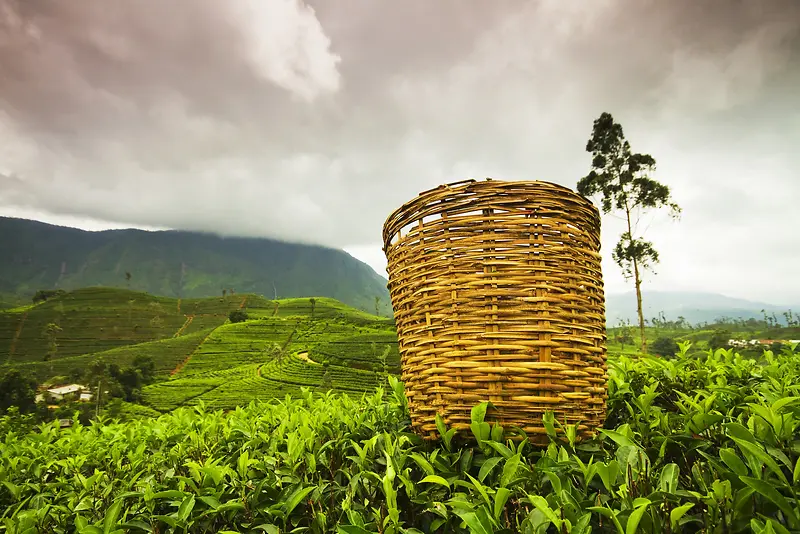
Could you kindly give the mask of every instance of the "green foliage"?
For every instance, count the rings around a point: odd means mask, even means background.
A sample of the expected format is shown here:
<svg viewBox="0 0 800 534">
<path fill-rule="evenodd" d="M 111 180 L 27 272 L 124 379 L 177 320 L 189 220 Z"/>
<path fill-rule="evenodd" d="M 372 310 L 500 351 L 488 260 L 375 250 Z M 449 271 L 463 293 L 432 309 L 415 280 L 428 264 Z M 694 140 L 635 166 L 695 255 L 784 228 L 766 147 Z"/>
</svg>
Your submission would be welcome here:
<svg viewBox="0 0 800 534">
<path fill-rule="evenodd" d="M 663 336 L 656 339 L 654 343 L 652 344 L 650 349 L 653 354 L 665 357 L 673 357 L 676 353 L 678 349 L 677 342 L 672 338 Z"/>
<path fill-rule="evenodd" d="M 66 294 L 66 291 L 59 289 L 57 290 L 38 290 L 34 295 L 32 299 L 33 303 L 36 304 L 43 302 L 51 298 L 58 297 Z"/>
<path fill-rule="evenodd" d="M 726 329 L 717 329 L 710 338 L 708 342 L 709 349 L 715 350 L 727 347 L 729 339 L 731 338 L 731 332 Z"/>
<path fill-rule="evenodd" d="M 633 344 L 633 335 L 632 330 L 629 324 L 621 321 L 613 331 L 608 333 L 612 338 L 614 342 L 618 344 L 624 349 L 625 346 Z"/>
<path fill-rule="evenodd" d="M 246 311 L 240 309 L 236 309 L 238 310 L 233 310 L 229 313 L 228 317 L 231 323 L 237 323 L 247 321 L 249 317 Z"/>
<path fill-rule="evenodd" d="M 427 443 L 408 431 L 407 406 L 401 383 L 391 379 L 387 389 L 358 398 L 329 394 L 317 396 L 306 390 L 280 401 L 251 404 L 226 413 L 210 410 L 202 403 L 155 419 L 62 428 L 52 423 L 32 429 L 17 416 L 0 418 L 0 439 L 0 503 L 7 532 L 72 532 L 73 525 L 86 532 L 235 532 L 386 533 L 553 533 L 794 532 L 800 530 L 800 449 L 795 438 L 800 424 L 800 360 L 789 349 L 778 355 L 767 351 L 759 361 L 721 350 L 699 358 L 686 357 L 687 343 L 675 359 L 621 358 L 610 363 L 608 421 L 596 438 L 576 443 L 574 425 L 563 425 L 545 413 L 549 445 L 531 446 L 516 430 L 493 423 L 487 402 L 473 406 L 470 430 L 457 432 L 438 417 L 441 442 Z"/>
<path fill-rule="evenodd" d="M 630 144 L 625 138 L 621 124 L 615 122 L 611 114 L 604 112 L 594 122 L 592 136 L 587 142 L 586 151 L 592 154 L 592 171 L 578 182 L 578 191 L 585 196 L 601 195 L 602 209 L 605 214 L 617 209 L 627 212 L 637 207 L 648 208 L 668 207 L 674 211 L 679 211 L 679 207 L 671 201 L 669 188 L 649 178 L 648 174 L 655 170 L 655 161 L 650 155 L 631 152 Z"/>
<path fill-rule="evenodd" d="M 32 377 L 26 375 L 15 369 L 6 369 L 0 373 L 0 413 L 4 412 L 12 407 L 16 407 L 20 412 L 24 413 L 32 411 L 35 406 L 35 402 L 37 383 Z"/>
</svg>

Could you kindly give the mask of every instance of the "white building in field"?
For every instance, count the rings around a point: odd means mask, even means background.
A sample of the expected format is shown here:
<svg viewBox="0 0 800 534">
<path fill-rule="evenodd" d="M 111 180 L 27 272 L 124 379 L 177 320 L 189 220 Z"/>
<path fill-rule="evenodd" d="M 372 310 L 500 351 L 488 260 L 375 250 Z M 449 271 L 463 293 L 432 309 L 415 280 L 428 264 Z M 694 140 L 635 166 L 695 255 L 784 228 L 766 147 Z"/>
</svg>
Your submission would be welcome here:
<svg viewBox="0 0 800 534">
<path fill-rule="evenodd" d="M 739 347 L 741 348 L 746 347 L 754 341 L 754 340 L 749 341 L 745 340 L 735 339 L 729 339 L 727 343 L 728 347 Z"/>
<path fill-rule="evenodd" d="M 760 340 L 754 339 L 749 340 L 737 339 L 729 339 L 727 343 L 729 347 L 745 348 L 746 347 L 758 347 L 756 346 L 768 347 L 775 343 L 780 343 L 783 345 L 787 345 L 800 344 L 800 340 L 772 340 L 764 339 Z"/>
<path fill-rule="evenodd" d="M 79 384 L 68 384 L 70 385 L 61 386 L 54 388 L 47 389 L 46 391 L 54 400 L 63 400 L 65 396 L 73 395 L 83 400 L 84 395 L 83 391 L 88 389 L 87 387 Z M 91 394 L 89 394 L 89 401 L 91 398 Z"/>
</svg>

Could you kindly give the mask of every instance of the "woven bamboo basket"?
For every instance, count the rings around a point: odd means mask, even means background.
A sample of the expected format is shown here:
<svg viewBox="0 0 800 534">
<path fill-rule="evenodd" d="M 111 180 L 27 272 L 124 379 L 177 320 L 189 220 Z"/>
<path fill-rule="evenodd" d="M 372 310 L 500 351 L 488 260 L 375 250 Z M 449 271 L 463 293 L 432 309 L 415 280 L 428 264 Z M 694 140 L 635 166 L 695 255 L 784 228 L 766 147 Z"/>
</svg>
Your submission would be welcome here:
<svg viewBox="0 0 800 534">
<path fill-rule="evenodd" d="M 542 420 L 545 411 L 553 411 L 558 421 L 577 425 L 579 437 L 592 436 L 605 419 L 607 392 L 605 309 L 601 268 L 599 211 L 587 199 L 562 186 L 542 181 L 469 181 L 451 183 L 422 193 L 390 215 L 383 228 L 384 251 L 388 261 L 389 287 L 397 327 L 404 380 L 413 429 L 427 439 L 437 439 L 435 417 L 438 412 L 447 424 L 460 430 L 469 428 L 471 408 L 480 401 L 490 401 L 494 407 L 485 420 L 523 429 L 533 442 L 547 439 Z"/>
</svg>

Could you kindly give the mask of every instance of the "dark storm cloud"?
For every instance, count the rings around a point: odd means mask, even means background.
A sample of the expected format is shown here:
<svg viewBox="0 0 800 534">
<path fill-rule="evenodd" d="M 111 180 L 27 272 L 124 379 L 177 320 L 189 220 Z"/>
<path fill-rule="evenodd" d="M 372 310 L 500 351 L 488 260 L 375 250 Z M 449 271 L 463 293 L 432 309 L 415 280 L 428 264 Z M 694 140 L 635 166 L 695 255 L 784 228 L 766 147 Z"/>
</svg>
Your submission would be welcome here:
<svg viewBox="0 0 800 534">
<path fill-rule="evenodd" d="M 714 290 L 747 297 L 800 300 L 800 286 L 775 288 L 774 281 L 800 260 L 800 241 L 789 222 L 800 194 L 800 155 L 800 2 L 793 0 L 564 1 L 560 0 L 478 2 L 410 0 L 405 2 L 256 0 L 87 1 L 0 0 L 0 173 L 0 205 L 6 213 L 40 212 L 127 224 L 207 230 L 343 246 L 375 265 L 381 264 L 380 227 L 389 212 L 424 189 L 466 177 L 551 180 L 573 187 L 590 163 L 584 148 L 594 117 L 608 110 L 622 123 L 635 151 L 651 152 L 659 163 L 656 178 L 670 184 L 685 213 L 679 224 L 658 216 L 644 221 L 663 259 L 650 287 Z M 604 250 L 612 246 L 620 225 L 609 218 L 604 227 Z M 607 265 L 608 290 L 623 288 L 618 272 Z"/>
</svg>

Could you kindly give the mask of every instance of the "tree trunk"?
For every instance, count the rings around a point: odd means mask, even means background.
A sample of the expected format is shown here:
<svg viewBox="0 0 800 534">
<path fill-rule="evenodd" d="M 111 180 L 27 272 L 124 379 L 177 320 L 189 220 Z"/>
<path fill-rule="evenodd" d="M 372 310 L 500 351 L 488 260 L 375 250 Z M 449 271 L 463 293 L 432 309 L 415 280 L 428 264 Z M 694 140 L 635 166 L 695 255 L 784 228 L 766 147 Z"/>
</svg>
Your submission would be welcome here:
<svg viewBox="0 0 800 534">
<path fill-rule="evenodd" d="M 637 308 L 639 323 L 641 343 L 641 352 L 644 354 L 647 350 L 643 312 L 641 289 L 641 281 L 638 269 L 638 263 L 634 258 L 633 262 L 635 282 L 635 286 L 637 302 Z"/>
<path fill-rule="evenodd" d="M 647 344 L 645 334 L 641 290 L 641 280 L 638 268 L 638 262 L 635 256 L 632 258 L 634 270 L 635 287 L 637 302 L 637 310 L 639 322 L 641 346 L 641 352 L 645 355 L 647 348 Z M 631 219 L 630 213 L 632 208 L 628 204 L 626 200 L 625 206 L 629 240 L 633 241 L 633 237 Z"/>
</svg>

